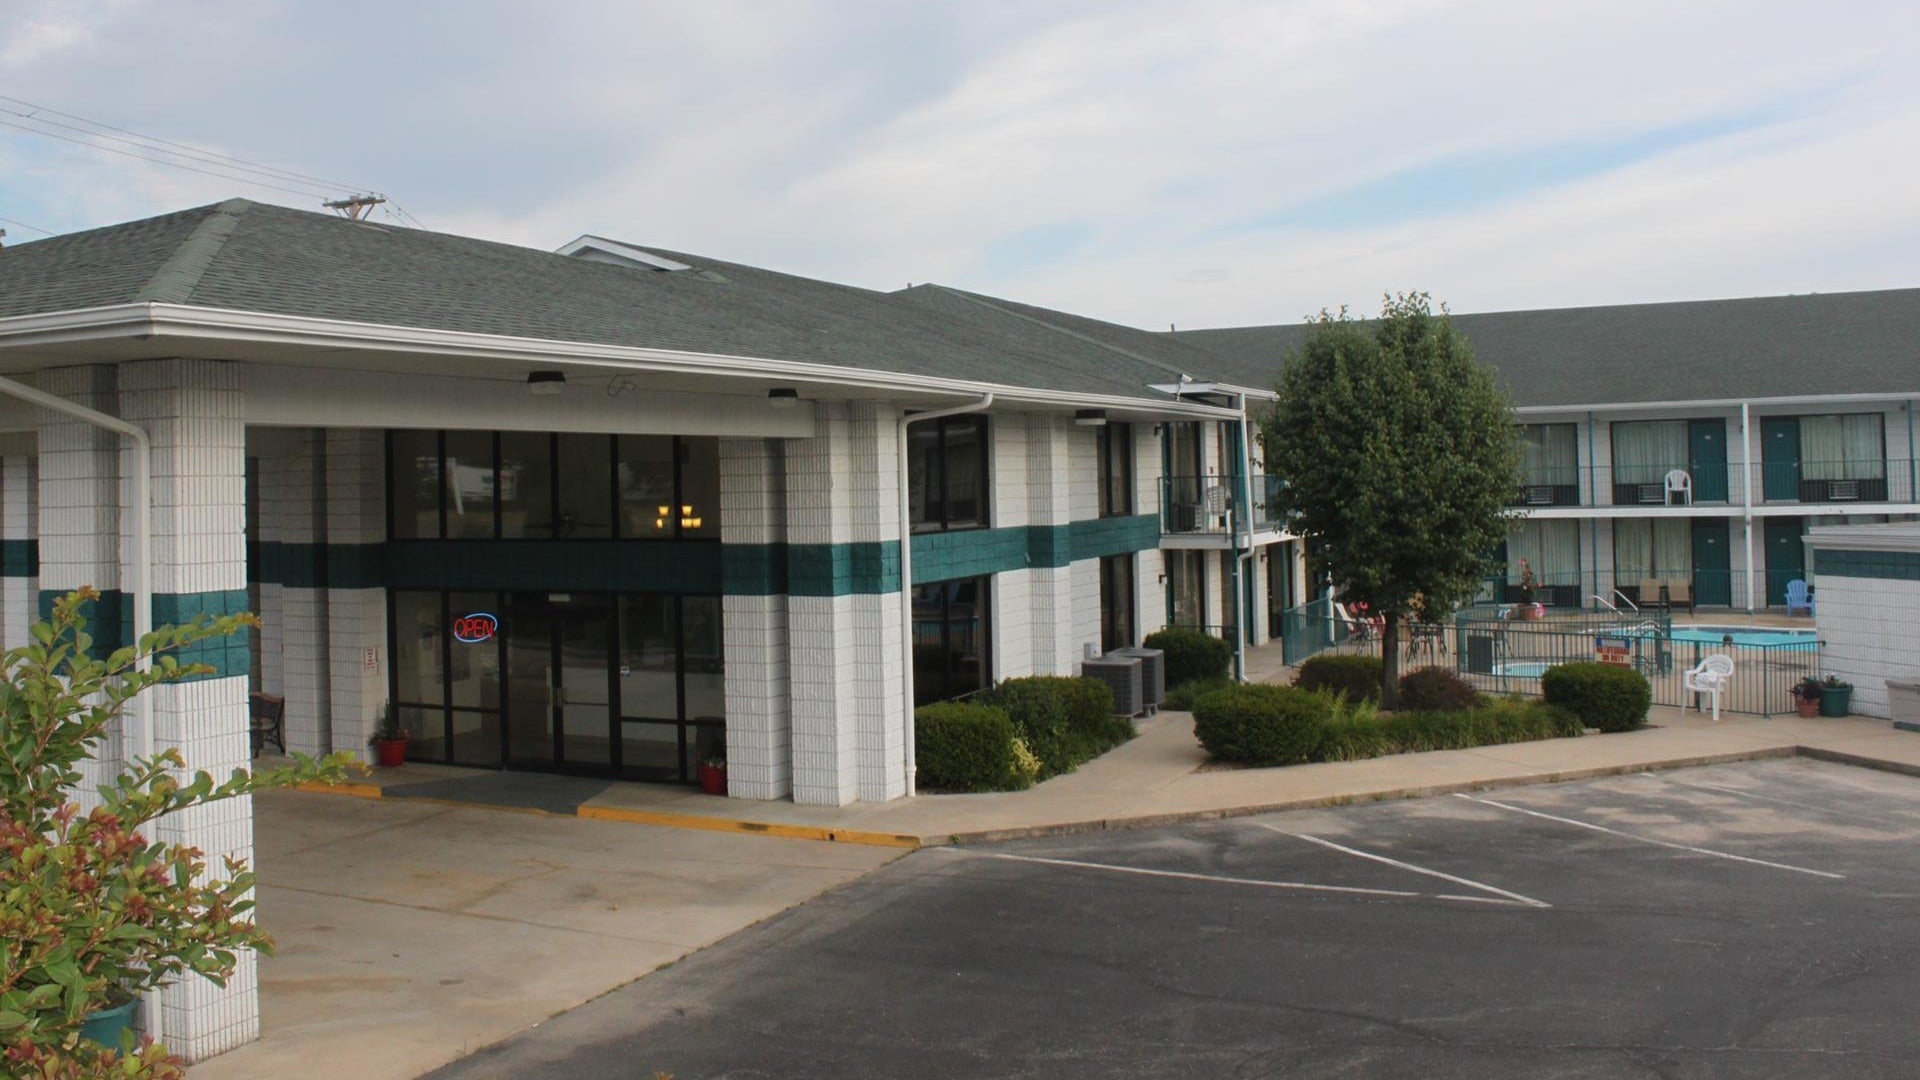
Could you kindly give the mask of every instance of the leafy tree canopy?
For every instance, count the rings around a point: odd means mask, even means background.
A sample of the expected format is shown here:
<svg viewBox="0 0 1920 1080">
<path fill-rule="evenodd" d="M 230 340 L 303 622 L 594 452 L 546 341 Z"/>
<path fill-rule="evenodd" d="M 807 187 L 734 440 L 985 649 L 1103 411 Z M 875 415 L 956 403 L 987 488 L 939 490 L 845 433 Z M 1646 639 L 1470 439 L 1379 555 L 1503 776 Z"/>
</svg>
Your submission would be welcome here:
<svg viewBox="0 0 1920 1080">
<path fill-rule="evenodd" d="M 1504 539 L 1519 478 L 1519 451 L 1511 402 L 1443 311 L 1435 314 L 1425 293 L 1387 296 L 1379 320 L 1363 322 L 1324 312 L 1313 321 L 1306 341 L 1285 359 L 1276 404 L 1262 432 L 1268 472 L 1285 478 L 1279 501 L 1346 599 L 1388 619 L 1382 702 L 1391 708 L 1397 687 L 1397 627 L 1409 613 L 1436 618 L 1473 598 L 1491 567 L 1490 555 Z"/>
</svg>

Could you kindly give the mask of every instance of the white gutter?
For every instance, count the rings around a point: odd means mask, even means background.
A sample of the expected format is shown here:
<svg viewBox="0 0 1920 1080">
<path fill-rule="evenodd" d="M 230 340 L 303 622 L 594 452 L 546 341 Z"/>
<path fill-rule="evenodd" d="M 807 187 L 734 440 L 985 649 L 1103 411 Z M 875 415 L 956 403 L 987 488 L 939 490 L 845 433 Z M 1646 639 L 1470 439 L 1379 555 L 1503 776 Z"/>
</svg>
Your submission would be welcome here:
<svg viewBox="0 0 1920 1080">
<path fill-rule="evenodd" d="M 1235 580 L 1234 585 L 1235 605 L 1243 612 L 1236 622 L 1234 649 L 1235 681 L 1246 681 L 1245 649 L 1248 634 L 1252 629 L 1251 623 L 1253 608 L 1246 595 L 1246 585 L 1252 557 L 1252 538 L 1254 531 L 1251 475 L 1250 429 L 1246 414 L 1246 398 L 1239 398 L 1240 416 L 1238 423 L 1240 430 L 1239 446 L 1242 510 L 1237 517 L 1246 525 L 1245 544 L 1242 548 L 1242 535 L 1237 523 L 1234 532 L 1235 560 Z"/>
<path fill-rule="evenodd" d="M 990 407 L 995 401 L 995 393 L 988 392 L 975 402 L 933 411 L 904 414 L 898 424 L 899 459 L 898 466 L 898 509 L 901 591 L 900 597 L 904 726 L 905 794 L 912 798 L 917 792 L 915 725 L 915 685 L 913 655 L 911 520 L 909 502 L 909 453 L 908 428 L 911 423 L 982 411 Z"/>
<path fill-rule="evenodd" d="M 152 632 L 151 544 L 152 540 L 151 489 L 151 442 L 147 432 L 137 425 L 5 377 L 0 377 L 0 393 L 77 419 L 123 436 L 132 443 L 133 471 L 132 509 L 134 514 L 130 568 L 133 599 L 133 637 L 136 648 Z M 136 749 L 139 757 L 150 758 L 154 751 L 152 702 L 149 694 L 142 694 L 135 700 L 135 714 L 138 719 Z M 157 986 L 146 997 L 146 1033 L 157 1042 L 163 1039 L 162 992 Z M 151 670 L 151 658 L 143 655 L 136 662 L 138 671 Z"/>
<path fill-rule="evenodd" d="M 1548 415 L 1589 411 L 1602 412 L 1688 410 L 1707 407 L 1728 408 L 1750 404 L 1760 406 L 1841 403 L 1893 402 L 1905 397 L 1907 390 L 1865 393 L 1792 395 L 1770 397 L 1653 401 L 1624 401 L 1594 404 L 1538 405 L 1515 406 L 1514 413 L 1522 415 Z"/>
<path fill-rule="evenodd" d="M 1753 539 L 1753 493 L 1752 489 L 1753 471 L 1751 465 L 1752 450 L 1751 443 L 1753 437 L 1750 428 L 1750 408 L 1747 402 L 1742 402 L 1740 416 L 1741 450 L 1741 462 L 1743 474 L 1743 531 L 1746 578 L 1746 612 L 1751 615 L 1755 610 L 1755 574 Z"/>
<path fill-rule="evenodd" d="M 170 304 L 142 303 L 0 319 L 0 349 L 116 339 L 180 337 L 233 342 L 314 347 L 332 350 L 365 350 L 515 362 L 545 366 L 756 378 L 759 382 L 781 379 L 908 394 L 945 393 L 969 397 L 990 393 L 1003 402 L 1199 418 L 1231 419 L 1234 410 L 1194 402 L 1164 401 L 1118 394 L 1080 393 L 789 360 L 451 331 Z"/>
</svg>

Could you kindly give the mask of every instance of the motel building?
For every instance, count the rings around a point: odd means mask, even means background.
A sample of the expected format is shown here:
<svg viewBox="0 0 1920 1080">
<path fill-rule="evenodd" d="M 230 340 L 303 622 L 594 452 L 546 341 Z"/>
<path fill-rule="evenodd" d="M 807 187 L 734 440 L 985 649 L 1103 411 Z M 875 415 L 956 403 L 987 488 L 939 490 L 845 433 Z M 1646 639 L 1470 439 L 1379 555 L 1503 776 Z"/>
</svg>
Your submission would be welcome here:
<svg viewBox="0 0 1920 1080">
<path fill-rule="evenodd" d="M 259 612 L 258 635 L 198 652 L 213 674 L 152 692 L 151 730 L 123 730 L 113 755 L 177 747 L 192 767 L 221 774 L 250 760 L 249 693 L 284 696 L 286 750 L 364 752 L 382 706 L 392 703 L 418 761 L 687 784 L 700 760 L 724 746 L 731 797 L 837 805 L 913 794 L 911 708 L 1018 675 L 1076 673 L 1080 660 L 1177 622 L 1256 646 L 1299 587 L 1298 547 L 1268 517 L 1249 416 L 1272 391 L 1214 380 L 1212 354 L 1175 339 L 935 286 L 884 294 L 586 236 L 550 253 L 237 200 L 0 250 L 0 634 L 14 647 L 57 595 L 86 584 L 104 591 L 91 628 L 104 643 L 128 641 L 143 604 L 157 626 L 208 612 Z M 194 982 L 166 992 L 162 1025 L 170 1045 L 195 1060 L 257 1037 L 257 975 L 251 955 L 225 990 Z M 161 828 L 219 858 L 252 855 L 251 806 L 239 801 L 167 819 Z"/>
<path fill-rule="evenodd" d="M 152 691 L 151 721 L 132 716 L 109 755 L 177 747 L 192 767 L 220 774 L 250 761 L 249 694 L 284 696 L 287 751 L 364 753 L 380 712 L 392 707 L 419 762 L 684 784 L 723 747 L 731 797 L 837 806 L 913 796 L 911 708 L 1026 674 L 1075 674 L 1081 661 L 1171 625 L 1205 628 L 1243 651 L 1289 633 L 1284 613 L 1323 593 L 1274 512 L 1253 428 L 1299 326 L 1157 334 L 929 284 L 887 294 L 588 236 L 548 252 L 236 200 L 0 249 L 0 638 L 15 647 L 56 597 L 85 584 L 102 590 L 92 629 L 105 644 L 127 641 L 146 611 L 157 626 L 208 612 L 259 612 L 259 632 L 196 652 L 212 674 Z M 1893 292 L 1467 316 L 1457 320 L 1521 406 L 1529 470 L 1507 555 L 1528 558 L 1558 605 L 1687 588 L 1700 606 L 1756 611 L 1782 601 L 1808 525 L 1895 519 L 1920 512 L 1913 462 L 1920 289 Z M 249 954 L 225 990 L 200 981 L 167 990 L 160 1023 L 171 1047 L 198 1060 L 258 1035 L 257 972 Z M 217 859 L 252 856 L 252 807 L 240 800 L 167 818 L 161 830 Z M 1486 600 L 1500 603 L 1516 582 L 1495 578 Z"/>
</svg>

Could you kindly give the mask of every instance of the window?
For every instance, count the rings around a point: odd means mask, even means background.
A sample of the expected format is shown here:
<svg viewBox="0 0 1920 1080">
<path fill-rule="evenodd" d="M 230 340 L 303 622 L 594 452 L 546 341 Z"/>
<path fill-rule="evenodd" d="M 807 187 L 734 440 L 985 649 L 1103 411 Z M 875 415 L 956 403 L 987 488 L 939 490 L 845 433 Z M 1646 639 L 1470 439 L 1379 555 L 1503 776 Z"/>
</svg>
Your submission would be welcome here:
<svg viewBox="0 0 1920 1080">
<path fill-rule="evenodd" d="M 1580 482 L 1577 461 L 1576 425 L 1570 423 L 1521 425 L 1519 437 L 1522 465 L 1522 485 L 1518 501 L 1519 505 L 1577 505 Z"/>
<path fill-rule="evenodd" d="M 987 417 L 980 415 L 965 415 L 909 426 L 909 513 L 914 531 L 942 531 L 985 527 L 988 523 L 987 501 L 988 449 Z"/>
<path fill-rule="evenodd" d="M 1882 415 L 1877 413 L 1860 414 L 1803 416 L 1799 420 L 1800 448 L 1800 475 L 1805 480 L 1885 480 L 1885 444 Z"/>
<path fill-rule="evenodd" d="M 954 698 L 991 685 L 989 596 L 990 578 L 982 576 L 914 586 L 912 598 L 913 625 L 912 638 L 916 705 Z"/>
<path fill-rule="evenodd" d="M 720 525 L 718 439 L 674 436 L 617 436 L 571 433 L 450 431 L 444 432 L 389 431 L 389 534 L 396 539 L 583 539 L 718 538 Z"/>
<path fill-rule="evenodd" d="M 1135 557 L 1129 554 L 1104 557 L 1100 561 L 1100 593 L 1102 624 L 1102 651 L 1107 652 L 1135 645 Z"/>
<path fill-rule="evenodd" d="M 1538 598 L 1557 604 L 1578 605 L 1581 566 L 1578 522 L 1570 519 L 1528 519 L 1515 524 L 1507 540 L 1506 602 L 1518 602 L 1523 560 L 1532 572 Z"/>
<path fill-rule="evenodd" d="M 1614 575 L 1617 585 L 1633 597 L 1645 579 L 1674 579 L 1691 580 L 1693 572 L 1693 550 L 1691 522 L 1685 519 L 1665 518 L 1625 518 L 1614 521 Z"/>
<path fill-rule="evenodd" d="M 1110 423 L 1099 428 L 1097 436 L 1099 463 L 1099 515 L 1103 517 L 1124 516 L 1134 513 L 1134 439 L 1132 425 L 1125 423 Z"/>
<path fill-rule="evenodd" d="M 1164 552 L 1169 594 L 1169 625 L 1203 630 L 1206 626 L 1205 569 L 1205 552 L 1196 550 L 1168 550 Z"/>
</svg>

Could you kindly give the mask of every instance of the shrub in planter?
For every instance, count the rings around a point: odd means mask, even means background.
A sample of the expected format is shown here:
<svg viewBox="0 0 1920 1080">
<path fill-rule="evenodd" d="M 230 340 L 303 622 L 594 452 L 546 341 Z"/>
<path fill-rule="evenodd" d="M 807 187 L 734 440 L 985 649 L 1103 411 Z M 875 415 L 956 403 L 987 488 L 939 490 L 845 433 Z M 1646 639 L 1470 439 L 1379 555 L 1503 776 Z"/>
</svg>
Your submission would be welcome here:
<svg viewBox="0 0 1920 1080">
<path fill-rule="evenodd" d="M 1592 662 L 1576 662 L 1549 667 L 1542 675 L 1542 690 L 1546 702 L 1564 709 L 1574 720 L 1605 732 L 1627 731 L 1642 726 L 1651 704 L 1651 686 L 1645 678 L 1631 669 Z"/>
<path fill-rule="evenodd" d="M 193 974 L 220 983 L 234 971 L 242 950 L 270 951 L 272 941 L 252 922 L 254 875 L 236 859 L 211 868 L 198 849 L 149 839 L 152 823 L 160 816 L 307 780 L 344 780 L 350 757 L 342 753 L 318 762 L 299 754 L 290 767 L 252 774 L 240 769 L 218 783 L 205 771 L 183 779 L 186 763 L 177 749 L 129 759 L 86 781 L 82 773 L 131 701 L 155 685 L 213 671 L 209 666 L 179 663 L 173 653 L 258 623 L 251 615 L 235 615 L 156 630 L 137 643 L 97 660 L 82 610 L 100 596 L 85 588 L 56 601 L 49 620 L 32 627 L 32 643 L 6 653 L 0 685 L 0 810 L 0 1066 L 0 1076 L 68 1080 L 176 1078 L 184 1075 L 181 1060 L 151 1042 L 105 1047 L 77 1037 L 88 1017 Z M 78 801 L 83 782 L 98 803 L 85 812 Z"/>
<path fill-rule="evenodd" d="M 1162 706 L 1166 710 L 1192 712 L 1196 699 L 1210 691 L 1234 685 L 1234 681 L 1228 676 L 1223 676 L 1190 681 L 1169 688 Z"/>
<path fill-rule="evenodd" d="M 1202 695 L 1194 705 L 1196 736 L 1207 751 L 1219 759 L 1258 765 L 1287 765 L 1313 760 L 1333 709 L 1329 698 L 1289 687 L 1255 684 L 1230 686 Z"/>
<path fill-rule="evenodd" d="M 1043 779 L 1070 770 L 1078 763 L 1079 741 L 1070 727 L 1066 700 L 1053 679 L 1028 677 L 1005 680 L 988 691 L 975 696 L 973 700 L 1002 709 L 1012 722 L 1016 733 L 1043 764 Z"/>
<path fill-rule="evenodd" d="M 1057 677 L 1052 680 L 1065 705 L 1070 730 L 1093 740 L 1096 755 L 1131 738 L 1137 733 L 1131 718 L 1115 715 L 1115 701 L 1112 688 L 1100 679 L 1085 677 Z"/>
<path fill-rule="evenodd" d="M 1225 641 L 1199 631 L 1181 628 L 1167 628 L 1148 635 L 1143 642 L 1144 647 L 1163 650 L 1165 654 L 1165 678 L 1169 687 L 1197 680 L 1226 678 L 1233 653 Z"/>
<path fill-rule="evenodd" d="M 1443 668 L 1430 666 L 1417 669 L 1401 677 L 1399 684 L 1399 708 L 1407 711 L 1422 712 L 1456 712 L 1471 709 L 1480 703 L 1480 695 L 1474 687 L 1454 673 Z"/>
<path fill-rule="evenodd" d="M 1379 658 L 1361 655 L 1319 655 L 1310 658 L 1301 664 L 1292 685 L 1307 691 L 1322 690 L 1343 695 L 1354 701 L 1379 699 L 1383 674 L 1383 663 Z"/>
<path fill-rule="evenodd" d="M 918 783 L 924 787 L 953 791 L 986 791 L 1015 790 L 1031 786 L 1039 770 L 1039 764 L 1021 742 L 1007 712 L 998 707 L 970 702 L 939 702 L 915 709 L 915 755 Z"/>
</svg>

